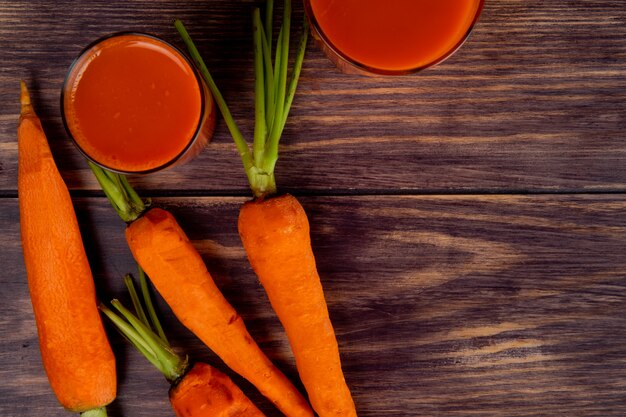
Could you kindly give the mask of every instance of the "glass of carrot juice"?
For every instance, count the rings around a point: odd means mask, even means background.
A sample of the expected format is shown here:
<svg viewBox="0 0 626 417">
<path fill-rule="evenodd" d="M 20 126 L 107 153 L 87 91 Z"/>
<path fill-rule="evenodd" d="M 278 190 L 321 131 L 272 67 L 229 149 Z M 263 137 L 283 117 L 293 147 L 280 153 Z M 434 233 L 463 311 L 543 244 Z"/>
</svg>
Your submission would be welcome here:
<svg viewBox="0 0 626 417">
<path fill-rule="evenodd" d="M 313 36 L 326 54 L 343 72 L 367 75 L 404 75 L 419 71 L 441 62 L 450 56 L 465 42 L 478 19 L 485 0 L 305 0 L 305 9 L 310 22 Z"/>
<path fill-rule="evenodd" d="M 203 149 L 212 136 L 216 120 L 216 109 L 210 93 L 191 63 L 182 52 L 172 45 L 154 36 L 142 33 L 126 32 L 109 35 L 96 41 L 85 48 L 71 65 L 64 82 L 61 98 L 62 117 L 67 131 L 79 149 L 88 159 L 106 169 L 125 174 L 150 173 L 187 161 Z"/>
</svg>

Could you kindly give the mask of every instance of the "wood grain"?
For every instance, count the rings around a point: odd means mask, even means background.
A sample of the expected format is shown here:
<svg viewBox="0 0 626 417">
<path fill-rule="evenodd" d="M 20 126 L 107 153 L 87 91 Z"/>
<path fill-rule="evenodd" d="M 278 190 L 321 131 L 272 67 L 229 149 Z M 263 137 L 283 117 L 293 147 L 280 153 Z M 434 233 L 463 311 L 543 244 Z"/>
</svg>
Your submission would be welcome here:
<svg viewBox="0 0 626 417">
<path fill-rule="evenodd" d="M 281 188 L 315 193 L 428 192 L 538 192 L 626 191 L 626 150 L 623 137 L 626 126 L 626 9 L 622 0 L 490 0 L 470 41 L 449 61 L 420 75 L 397 78 L 367 78 L 340 74 L 315 46 L 310 46 L 292 116 L 286 128 L 277 175 Z M 177 16 L 187 23 L 245 133 L 251 134 L 253 115 L 250 26 L 250 9 L 257 1 L 210 0 L 205 2 L 160 0 L 108 1 L 46 0 L 34 2 L 18 1 L 0 3 L 0 152 L 0 193 L 15 195 L 17 94 L 19 77 L 29 80 L 63 174 L 72 189 L 96 189 L 96 185 L 62 128 L 59 112 L 59 95 L 65 71 L 81 48 L 101 35 L 120 30 L 144 30 L 179 43 L 170 21 Z M 183 194 L 246 194 L 247 184 L 225 126 L 220 122 L 213 144 L 192 164 L 138 180 L 144 189 Z M 301 2 L 295 2 L 297 12 L 301 14 Z"/>
<path fill-rule="evenodd" d="M 277 171 L 279 187 L 300 194 L 311 219 L 314 248 L 339 340 L 346 374 L 361 416 L 626 416 L 626 145 L 626 9 L 622 0 L 488 0 L 480 22 L 468 43 L 446 63 L 413 77 L 369 78 L 340 74 L 316 47 L 310 45 L 291 119 L 286 128 Z M 67 66 L 85 45 L 104 34 L 129 29 L 150 32 L 180 45 L 170 22 L 179 17 L 186 23 L 246 134 L 251 135 L 253 116 L 250 11 L 256 0 L 17 1 L 0 3 L 0 264 L 5 271 L 0 280 L 0 416 L 68 416 L 56 403 L 42 369 L 21 255 L 16 194 L 18 79 L 28 80 L 62 174 L 76 195 L 89 195 L 98 187 L 63 130 L 59 112 L 59 94 Z M 239 206 L 249 191 L 226 127 L 220 122 L 211 146 L 191 164 L 133 180 L 145 194 L 182 196 L 155 200 L 173 210 L 207 262 L 220 287 L 247 322 L 254 337 L 291 379 L 298 380 L 288 344 L 263 292 L 248 265 L 234 226 Z M 101 299 L 124 296 L 120 277 L 134 267 L 118 220 L 103 198 L 76 198 L 78 213 Z M 166 397 L 167 382 L 111 330 L 120 372 L 120 397 L 110 408 L 110 416 L 172 416 Z M 178 323 L 159 298 L 159 306 L 174 345 L 225 370 L 219 360 Z M 248 383 L 233 378 L 270 417 L 279 415 Z M 452 194 L 392 197 L 390 194 Z M 557 195 L 509 195 L 529 192 Z"/>
<path fill-rule="evenodd" d="M 340 345 L 346 374 L 361 416 L 626 416 L 626 252 L 625 196 L 537 196 L 308 197 L 301 200 L 310 217 L 314 249 Z M 291 379 L 296 379 L 294 364 L 284 336 L 260 286 L 247 263 L 235 228 L 241 198 L 175 198 L 156 201 L 172 210 L 202 254 L 221 289 L 246 320 L 254 337 Z M 50 392 L 41 366 L 20 251 L 16 199 L 0 199 L 0 261 L 4 270 L 1 284 L 0 369 L 0 415 L 11 417 L 38 415 L 66 416 Z M 101 198 L 76 199 L 79 218 L 102 299 L 120 296 L 126 301 L 120 276 L 134 267 L 123 238 L 123 226 Z M 110 416 L 173 416 L 166 399 L 167 383 L 115 333 L 111 333 L 120 368 L 120 397 L 110 409 Z M 159 298 L 159 306 L 174 346 L 224 369 L 220 362 L 175 320 Z M 280 415 L 245 382 L 234 378 L 270 417 Z"/>
</svg>

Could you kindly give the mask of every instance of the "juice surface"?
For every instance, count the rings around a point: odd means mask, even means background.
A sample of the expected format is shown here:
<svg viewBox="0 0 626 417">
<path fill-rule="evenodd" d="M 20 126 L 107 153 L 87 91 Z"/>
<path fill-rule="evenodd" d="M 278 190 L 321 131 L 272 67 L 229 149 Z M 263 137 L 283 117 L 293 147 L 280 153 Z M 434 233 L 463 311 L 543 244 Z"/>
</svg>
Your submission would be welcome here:
<svg viewBox="0 0 626 417">
<path fill-rule="evenodd" d="M 382 70 L 399 71 L 415 69 L 427 66 L 450 52 L 463 40 L 470 29 L 480 6 L 480 0 L 310 0 L 311 8 L 321 31 L 337 49 L 352 60 L 369 67 Z"/>
<path fill-rule="evenodd" d="M 192 69 L 176 50 L 156 39 L 139 35 L 124 35 L 110 38 L 98 44 L 80 58 L 68 80 L 70 90 L 65 92 L 63 107 L 67 124 L 75 140 L 85 153 L 98 162 L 110 168 L 136 172 L 150 170 L 166 164 L 183 152 L 192 139 L 200 121 L 202 102 L 202 92 Z"/>
</svg>

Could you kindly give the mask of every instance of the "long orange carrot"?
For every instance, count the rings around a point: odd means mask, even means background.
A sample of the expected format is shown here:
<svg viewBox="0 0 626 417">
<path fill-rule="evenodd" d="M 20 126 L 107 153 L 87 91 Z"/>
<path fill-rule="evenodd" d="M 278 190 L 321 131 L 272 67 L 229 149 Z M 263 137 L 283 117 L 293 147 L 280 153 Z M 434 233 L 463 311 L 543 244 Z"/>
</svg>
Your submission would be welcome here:
<svg viewBox="0 0 626 417">
<path fill-rule="evenodd" d="M 252 152 L 235 122 L 223 98 L 185 28 L 179 20 L 175 24 L 191 55 L 212 92 L 233 138 L 245 169 L 255 200 L 242 206 L 239 219 L 239 231 L 250 262 L 266 291 L 272 305 L 285 329 L 293 351 L 299 373 L 308 393 L 311 404 L 320 417 L 356 416 L 356 409 L 341 368 L 338 346 L 328 312 L 310 243 L 308 220 L 304 211 L 295 198 L 289 195 L 274 197 L 277 192 L 274 171 L 278 156 L 278 145 L 296 89 L 306 46 L 307 25 L 298 49 L 288 88 L 287 81 L 291 5 L 289 0 L 285 0 L 283 23 L 277 43 L 275 62 L 271 60 L 272 31 L 271 26 L 271 7 L 273 2 L 268 1 L 265 24 L 261 22 L 260 12 L 257 8 L 253 14 L 255 61 L 255 126 Z"/>
<path fill-rule="evenodd" d="M 288 194 L 261 201 L 257 200 L 246 203 L 241 207 L 238 226 L 241 238 L 251 264 L 266 292 L 276 313 L 285 329 L 295 357 L 299 374 L 307 390 L 312 406 L 320 416 L 356 416 L 354 404 L 342 372 L 337 342 L 328 312 L 310 241 L 308 220 L 304 209 L 293 196 Z"/>
<path fill-rule="evenodd" d="M 154 310 L 144 274 L 140 267 L 140 282 L 143 298 L 143 306 L 135 288 L 132 276 L 129 274 L 124 278 L 135 307 L 135 314 L 127 309 L 117 300 L 111 301 L 119 314 L 101 304 L 100 309 L 115 325 L 120 332 L 158 369 L 172 385 L 169 391 L 170 402 L 177 416 L 184 417 L 266 417 L 234 383 L 228 376 L 204 363 L 189 364 L 187 357 L 181 357 L 172 350 Z M 144 313 L 147 308 L 148 314 Z"/>
<path fill-rule="evenodd" d="M 157 208 L 153 208 L 129 225 L 126 230 L 126 238 L 134 257 L 148 275 L 158 291 L 169 305 L 179 320 L 197 336 L 232 369 L 251 382 L 287 416 L 314 416 L 308 404 L 291 383 L 271 362 L 254 341 L 247 330 L 242 319 L 223 296 L 215 284 L 202 259 L 170 212 Z"/>
<path fill-rule="evenodd" d="M 26 86 L 22 81 L 21 86 L 21 102 L 22 108 L 18 132 L 18 189 L 20 213 L 21 238 L 29 287 L 38 333 L 43 362 L 50 384 L 60 403 L 70 411 L 83 412 L 83 416 L 106 416 L 105 406 L 115 398 L 116 392 L 115 360 L 97 310 L 95 291 L 92 277 L 69 192 L 56 167 L 40 122 L 32 107 Z"/>
</svg>

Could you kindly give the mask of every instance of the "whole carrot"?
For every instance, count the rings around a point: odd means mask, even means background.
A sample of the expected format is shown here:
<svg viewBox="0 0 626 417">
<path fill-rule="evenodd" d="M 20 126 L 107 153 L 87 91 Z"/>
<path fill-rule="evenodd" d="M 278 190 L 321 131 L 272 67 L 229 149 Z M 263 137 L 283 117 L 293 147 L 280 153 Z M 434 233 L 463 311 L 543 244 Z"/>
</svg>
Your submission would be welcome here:
<svg viewBox="0 0 626 417">
<path fill-rule="evenodd" d="M 291 195 L 276 196 L 276 186 L 274 170 L 278 157 L 278 145 L 295 93 L 307 42 L 307 29 L 305 25 L 289 84 L 287 80 L 291 2 L 285 0 L 284 16 L 276 47 L 275 60 L 271 59 L 272 31 L 271 26 L 272 2 L 268 1 L 264 26 L 258 9 L 254 11 L 255 87 L 255 127 L 252 153 L 233 119 L 225 102 L 189 35 L 180 21 L 174 22 L 195 62 L 210 88 L 234 140 L 244 166 L 255 200 L 244 204 L 240 212 L 238 228 L 245 249 L 252 266 L 265 290 L 276 313 L 284 327 L 293 351 L 299 373 L 313 407 L 320 417 L 356 416 L 356 409 L 341 368 L 338 346 L 328 311 L 310 243 L 308 218 L 299 202 Z"/>
<path fill-rule="evenodd" d="M 43 362 L 50 384 L 60 403 L 70 411 L 81 412 L 85 417 L 106 416 L 105 406 L 116 397 L 116 379 L 115 360 L 97 310 L 95 288 L 69 192 L 57 169 L 40 122 L 33 109 L 25 83 L 21 82 L 21 113 L 18 131 L 18 187 L 21 235 L 25 265 Z"/>
<path fill-rule="evenodd" d="M 326 303 L 310 242 L 308 218 L 300 203 L 292 195 L 286 194 L 261 201 L 255 200 L 244 204 L 240 211 L 238 229 L 250 263 L 267 293 L 273 308 L 285 329 L 295 356 L 298 371 L 313 407 L 320 416 L 356 416 L 353 402 L 342 372 L 338 347 L 334 331 L 330 321 Z"/>
<path fill-rule="evenodd" d="M 140 283 L 144 307 L 141 303 L 130 274 L 124 278 L 135 308 L 135 314 L 128 310 L 117 300 L 112 300 L 112 305 L 119 311 L 119 315 L 101 303 L 100 308 L 119 330 L 165 377 L 171 384 L 169 396 L 172 407 L 178 417 L 264 417 L 264 415 L 234 383 L 228 376 L 207 364 L 200 362 L 190 365 L 187 358 L 173 352 L 155 313 L 143 271 L 139 268 Z M 149 311 L 145 313 L 144 306 Z"/>
</svg>

